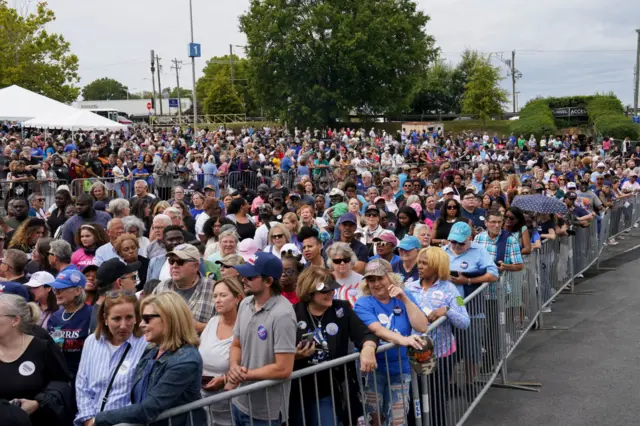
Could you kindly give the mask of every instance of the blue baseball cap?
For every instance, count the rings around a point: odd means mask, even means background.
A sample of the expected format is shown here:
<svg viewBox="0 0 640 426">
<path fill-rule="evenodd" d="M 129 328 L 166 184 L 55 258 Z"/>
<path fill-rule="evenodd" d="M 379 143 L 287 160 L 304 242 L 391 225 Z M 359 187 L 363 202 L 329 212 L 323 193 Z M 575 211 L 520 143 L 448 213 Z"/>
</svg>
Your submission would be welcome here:
<svg viewBox="0 0 640 426">
<path fill-rule="evenodd" d="M 342 215 L 338 221 L 337 225 L 339 225 L 346 222 L 350 222 L 357 225 L 357 220 L 354 214 L 352 213 L 346 213 Z"/>
<path fill-rule="evenodd" d="M 28 302 L 30 299 L 29 293 L 26 288 L 22 285 L 18 283 L 14 282 L 2 282 L 0 285 L 0 294 L 12 294 L 20 296 L 24 298 Z"/>
<path fill-rule="evenodd" d="M 57 290 L 61 290 L 72 287 L 79 287 L 84 288 L 86 284 L 86 278 L 80 271 L 76 270 L 64 270 L 57 275 L 55 281 L 51 283 L 51 287 Z"/>
<path fill-rule="evenodd" d="M 472 229 L 467 223 L 463 222 L 456 222 L 452 227 L 447 239 L 451 241 L 451 240 L 461 244 L 465 242 L 467 238 L 469 238 L 472 234 Z"/>
<path fill-rule="evenodd" d="M 407 251 L 414 250 L 418 250 L 422 247 L 418 238 L 413 236 L 405 236 L 398 244 L 397 249 L 401 249 Z"/>
<path fill-rule="evenodd" d="M 278 280 L 282 277 L 283 267 L 281 260 L 273 254 L 265 252 L 258 252 L 246 259 L 247 263 L 234 266 L 234 268 L 242 277 L 252 278 L 261 275 L 271 277 Z"/>
</svg>

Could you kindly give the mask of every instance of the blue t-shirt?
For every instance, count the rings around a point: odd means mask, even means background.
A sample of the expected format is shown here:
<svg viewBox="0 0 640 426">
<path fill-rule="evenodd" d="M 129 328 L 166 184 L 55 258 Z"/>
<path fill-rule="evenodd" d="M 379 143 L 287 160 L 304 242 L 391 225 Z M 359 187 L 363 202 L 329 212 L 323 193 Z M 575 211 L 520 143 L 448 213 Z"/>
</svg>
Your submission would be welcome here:
<svg viewBox="0 0 640 426">
<path fill-rule="evenodd" d="M 354 307 L 354 311 L 363 322 L 368 326 L 378 321 L 383 327 L 405 336 L 411 335 L 413 331 L 409 319 L 404 303 L 396 298 L 391 298 L 390 302 L 386 304 L 382 303 L 372 296 L 363 296 L 358 299 Z M 389 371 L 389 375 L 406 374 L 411 373 L 406 347 L 400 347 L 400 358 L 402 361 L 402 369 L 399 360 L 397 348 L 386 351 L 386 361 L 384 352 L 376 355 L 379 372 L 386 372 L 386 364 L 388 361 Z M 417 303 L 412 295 L 407 292 L 407 297 L 417 305 Z M 381 340 L 381 344 L 386 343 Z"/>
<path fill-rule="evenodd" d="M 74 378 L 78 370 L 85 339 L 88 337 L 92 313 L 92 306 L 85 305 L 73 314 L 64 314 L 66 321 L 62 319 L 64 311 L 62 307 L 51 316 L 47 324 L 47 330 L 54 341 L 61 350 L 65 358 L 68 367 Z"/>
<path fill-rule="evenodd" d="M 201 209 L 191 208 L 190 211 L 191 216 L 195 219 L 197 219 L 197 216 L 203 212 L 205 210 Z"/>
</svg>

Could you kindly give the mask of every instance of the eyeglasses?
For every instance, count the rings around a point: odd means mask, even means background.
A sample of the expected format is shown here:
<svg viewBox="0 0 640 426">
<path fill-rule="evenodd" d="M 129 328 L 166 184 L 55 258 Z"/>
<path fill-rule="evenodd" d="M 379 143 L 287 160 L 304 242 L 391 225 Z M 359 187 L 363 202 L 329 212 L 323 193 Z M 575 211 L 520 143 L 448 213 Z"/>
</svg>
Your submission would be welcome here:
<svg viewBox="0 0 640 426">
<path fill-rule="evenodd" d="M 284 234 L 274 234 L 273 236 L 272 234 L 272 239 L 279 239 L 284 237 Z"/>
<path fill-rule="evenodd" d="M 177 264 L 177 266 L 182 266 L 186 263 L 191 262 L 196 262 L 193 260 L 186 260 L 173 258 L 169 258 L 167 262 L 171 265 Z"/>
<path fill-rule="evenodd" d="M 375 213 L 369 213 L 364 216 L 366 217 L 379 217 L 379 215 Z"/>
<path fill-rule="evenodd" d="M 235 267 L 231 265 L 221 264 L 221 266 L 220 264 L 221 268 L 226 269 L 232 269 Z"/>
<path fill-rule="evenodd" d="M 465 244 L 465 242 L 460 243 L 460 242 L 455 241 L 451 240 L 450 242 L 451 244 L 460 246 Z"/>
<path fill-rule="evenodd" d="M 447 210 L 457 210 L 457 206 L 453 205 L 449 205 L 448 207 L 447 205 Z"/>
<path fill-rule="evenodd" d="M 106 297 L 110 298 L 115 299 L 121 296 L 127 296 L 131 297 L 135 296 L 135 292 L 124 290 L 117 290 L 113 291 L 110 291 L 106 293 Z"/>
<path fill-rule="evenodd" d="M 346 264 L 351 262 L 351 259 L 347 258 L 335 258 L 337 259 L 332 259 L 332 262 L 335 264 Z"/>
<path fill-rule="evenodd" d="M 140 316 L 144 322 L 148 324 L 154 318 L 160 318 L 160 315 L 158 314 L 144 314 Z"/>
<path fill-rule="evenodd" d="M 287 268 L 283 270 L 283 275 L 287 277 L 289 277 L 293 275 L 295 271 L 295 269 L 293 268 Z"/>
</svg>

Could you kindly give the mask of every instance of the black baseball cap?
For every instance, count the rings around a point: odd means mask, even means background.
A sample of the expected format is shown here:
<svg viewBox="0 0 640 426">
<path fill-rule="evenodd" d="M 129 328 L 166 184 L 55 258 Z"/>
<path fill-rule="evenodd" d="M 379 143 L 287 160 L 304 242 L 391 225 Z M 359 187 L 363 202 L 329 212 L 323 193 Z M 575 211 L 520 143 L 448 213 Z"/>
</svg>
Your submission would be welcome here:
<svg viewBox="0 0 640 426">
<path fill-rule="evenodd" d="M 141 262 L 137 261 L 127 265 L 118 258 L 112 258 L 101 264 L 98 269 L 96 275 L 99 287 L 104 287 L 110 285 L 120 278 L 125 275 L 139 270 L 142 266 Z"/>
</svg>

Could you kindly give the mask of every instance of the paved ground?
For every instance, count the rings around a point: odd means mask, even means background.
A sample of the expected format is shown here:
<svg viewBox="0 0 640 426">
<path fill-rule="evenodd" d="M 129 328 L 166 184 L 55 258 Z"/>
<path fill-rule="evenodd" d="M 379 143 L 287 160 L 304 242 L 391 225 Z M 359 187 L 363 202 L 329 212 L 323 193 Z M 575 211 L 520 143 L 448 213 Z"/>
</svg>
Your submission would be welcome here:
<svg viewBox="0 0 640 426">
<path fill-rule="evenodd" d="M 569 330 L 533 331 L 525 338 L 509 361 L 509 380 L 543 383 L 539 393 L 492 388 L 471 415 L 465 426 L 493 426 L 508 425 L 527 426 L 558 425 L 567 426 L 640 425 L 640 261 L 640 230 L 635 230 L 616 246 L 604 250 L 599 272 L 593 267 L 577 286 L 577 291 L 594 290 L 593 295 L 561 295 L 552 306 L 553 313 L 545 315 L 545 325 L 567 326 Z"/>
</svg>

